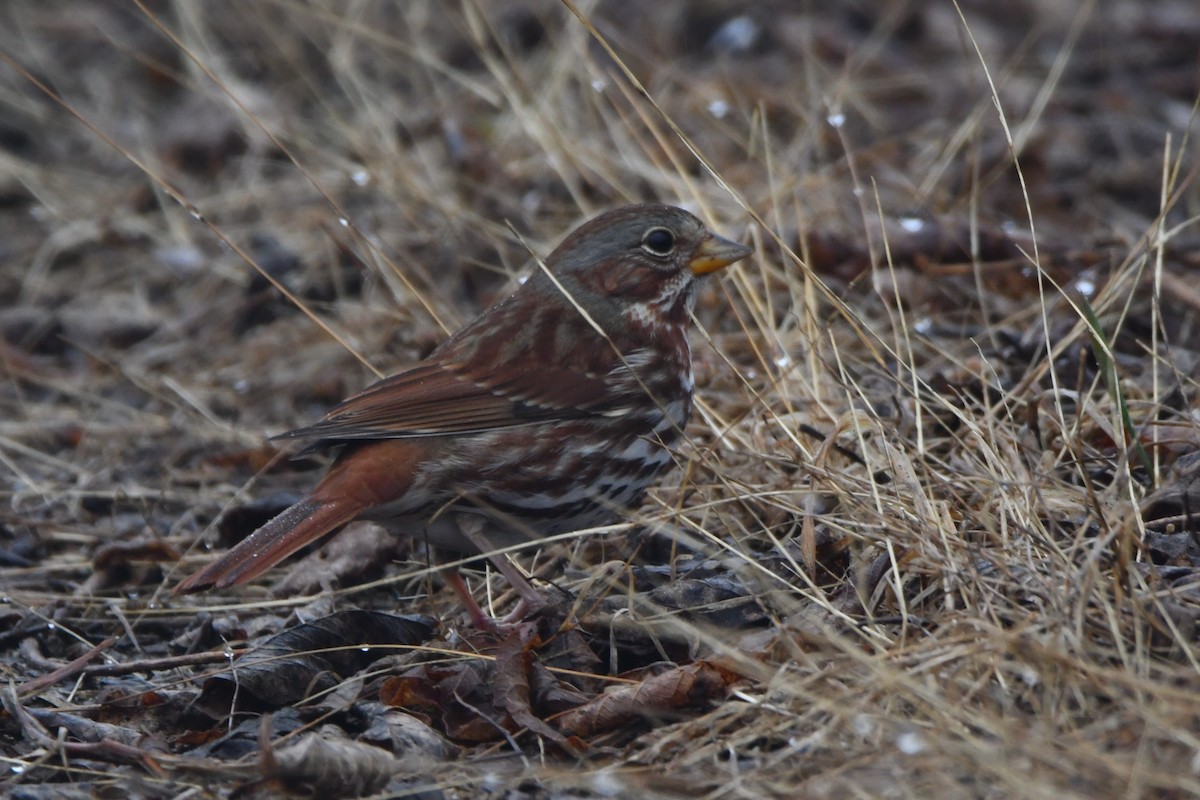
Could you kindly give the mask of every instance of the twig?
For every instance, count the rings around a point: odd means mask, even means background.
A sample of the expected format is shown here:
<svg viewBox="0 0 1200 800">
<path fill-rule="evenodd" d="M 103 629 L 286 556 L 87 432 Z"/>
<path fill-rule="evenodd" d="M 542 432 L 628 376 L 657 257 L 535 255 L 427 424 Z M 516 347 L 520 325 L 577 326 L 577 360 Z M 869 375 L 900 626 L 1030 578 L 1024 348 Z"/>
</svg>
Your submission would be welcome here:
<svg viewBox="0 0 1200 800">
<path fill-rule="evenodd" d="M 19 698 L 35 694 L 48 687 L 84 671 L 89 662 L 112 646 L 117 641 L 117 637 L 110 637 L 95 646 L 79 657 L 59 668 L 42 676 L 32 679 L 17 687 L 16 693 Z"/>
<path fill-rule="evenodd" d="M 95 665 L 84 669 L 84 675 L 114 676 L 141 672 L 160 671 L 179 667 L 228 662 L 230 657 L 238 657 L 246 653 L 246 648 L 226 651 L 216 651 L 186 654 L 179 656 L 144 659 L 120 663 Z"/>
</svg>

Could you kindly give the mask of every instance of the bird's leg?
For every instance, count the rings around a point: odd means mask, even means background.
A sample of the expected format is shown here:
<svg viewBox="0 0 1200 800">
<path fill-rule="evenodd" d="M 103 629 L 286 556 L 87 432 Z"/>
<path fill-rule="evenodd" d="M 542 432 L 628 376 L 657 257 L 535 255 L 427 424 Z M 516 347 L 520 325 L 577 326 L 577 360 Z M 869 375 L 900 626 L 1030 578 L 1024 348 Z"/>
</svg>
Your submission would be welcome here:
<svg viewBox="0 0 1200 800">
<path fill-rule="evenodd" d="M 457 567 L 445 567 L 440 570 L 442 577 L 463 603 L 474 627 L 479 630 L 490 631 L 496 631 L 496 621 L 485 612 L 474 598 L 461 575 Z"/>
<path fill-rule="evenodd" d="M 477 514 L 455 514 L 455 521 L 462 535 L 501 572 L 520 597 L 517 607 L 499 622 L 509 623 L 521 620 L 527 615 L 545 607 L 546 601 L 509 559 L 506 555 L 499 553 L 485 532 L 486 520 Z"/>
</svg>

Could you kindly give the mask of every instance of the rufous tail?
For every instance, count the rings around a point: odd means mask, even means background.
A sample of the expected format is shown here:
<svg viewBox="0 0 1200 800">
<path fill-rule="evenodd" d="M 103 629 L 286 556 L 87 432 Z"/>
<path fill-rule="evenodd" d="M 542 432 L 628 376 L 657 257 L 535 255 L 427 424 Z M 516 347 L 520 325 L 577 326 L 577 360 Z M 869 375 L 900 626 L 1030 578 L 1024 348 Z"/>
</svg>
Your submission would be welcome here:
<svg viewBox="0 0 1200 800">
<path fill-rule="evenodd" d="M 400 500 L 411 487 L 415 468 L 429 456 L 428 445 L 420 440 L 383 440 L 346 449 L 309 496 L 280 513 L 210 565 L 177 585 L 173 593 L 178 594 L 212 588 L 224 588 L 251 580 L 306 545 L 315 541 L 376 506 Z"/>
<path fill-rule="evenodd" d="M 345 498 L 324 501 L 309 497 L 287 508 L 205 568 L 189 577 L 175 587 L 173 595 L 213 588 L 224 588 L 251 580 L 306 545 L 315 541 L 353 519 L 363 507 Z"/>
</svg>

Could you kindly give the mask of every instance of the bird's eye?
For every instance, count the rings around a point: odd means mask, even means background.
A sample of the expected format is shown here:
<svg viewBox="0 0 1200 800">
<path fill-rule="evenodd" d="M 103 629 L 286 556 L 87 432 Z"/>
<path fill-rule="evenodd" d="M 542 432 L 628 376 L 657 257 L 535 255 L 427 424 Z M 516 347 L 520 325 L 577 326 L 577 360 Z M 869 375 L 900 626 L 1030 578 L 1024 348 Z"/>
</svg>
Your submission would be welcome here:
<svg viewBox="0 0 1200 800">
<path fill-rule="evenodd" d="M 663 257 L 669 255 L 675 246 L 675 237 L 672 232 L 664 228 L 654 228 L 647 232 L 642 240 L 642 247 L 653 256 Z"/>
</svg>

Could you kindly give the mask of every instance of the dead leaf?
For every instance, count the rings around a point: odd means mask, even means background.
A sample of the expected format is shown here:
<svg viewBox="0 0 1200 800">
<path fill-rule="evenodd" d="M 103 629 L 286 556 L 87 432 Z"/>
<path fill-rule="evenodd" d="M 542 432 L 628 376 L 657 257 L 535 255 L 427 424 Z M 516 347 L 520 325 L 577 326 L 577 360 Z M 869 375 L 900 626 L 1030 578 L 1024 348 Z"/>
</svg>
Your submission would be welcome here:
<svg viewBox="0 0 1200 800">
<path fill-rule="evenodd" d="M 374 794 L 383 789 L 402 765 L 391 753 L 377 747 L 324 733 L 304 735 L 294 743 L 274 752 L 275 770 L 273 774 L 290 787 L 304 790 L 314 797 L 359 797 Z"/>
<path fill-rule="evenodd" d="M 494 703 L 504 708 L 517 725 L 535 734 L 551 740 L 573 755 L 578 753 L 577 748 L 555 729 L 536 716 L 531 706 L 530 676 L 533 660 L 531 649 L 540 641 L 535 637 L 530 639 L 514 634 L 501 641 L 496 653 Z"/>
<path fill-rule="evenodd" d="M 411 714 L 378 703 L 359 703 L 358 710 L 369 718 L 369 727 L 361 735 L 361 741 L 391 751 L 394 755 L 409 757 L 415 754 L 437 761 L 446 760 L 458 754 L 459 749 L 430 727 L 427 722 Z"/>
<path fill-rule="evenodd" d="M 429 618 L 390 615 L 372 611 L 353 610 L 338 613 L 281 632 L 236 661 L 228 674 L 219 675 L 206 682 L 199 706 L 219 717 L 228 712 L 229 702 L 235 692 L 242 701 L 248 696 L 269 707 L 283 706 L 303 699 L 313 693 L 330 688 L 343 678 L 350 677 L 372 662 L 393 652 L 396 646 L 410 646 L 429 639 L 435 625 Z"/>
<path fill-rule="evenodd" d="M 636 685 L 623 685 L 611 688 L 598 698 L 585 705 L 563 714 L 553 720 L 554 726 L 564 733 L 584 737 L 615 728 L 633 720 L 665 716 L 682 708 L 721 699 L 736 676 L 709 663 L 701 661 L 656 675 Z"/>
</svg>

